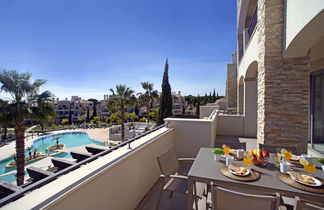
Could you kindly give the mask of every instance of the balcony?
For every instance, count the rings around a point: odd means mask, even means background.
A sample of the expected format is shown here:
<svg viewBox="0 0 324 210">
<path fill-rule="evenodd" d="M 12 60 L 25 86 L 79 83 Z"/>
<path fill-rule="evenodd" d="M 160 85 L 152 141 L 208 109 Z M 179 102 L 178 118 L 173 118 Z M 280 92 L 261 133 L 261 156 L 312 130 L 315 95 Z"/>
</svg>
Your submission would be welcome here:
<svg viewBox="0 0 324 210">
<path fill-rule="evenodd" d="M 248 35 L 248 39 L 250 39 L 252 36 L 257 23 L 257 9 L 256 9 L 253 16 L 251 21 L 247 30 Z"/>
<path fill-rule="evenodd" d="M 239 62 L 240 62 L 247 50 L 250 42 L 254 35 L 254 31 L 255 31 L 258 19 L 257 10 L 257 5 L 256 1 L 250 1 L 247 5 L 247 1 L 245 2 L 244 0 L 244 4 L 242 14 L 239 15 L 238 38 L 237 36 L 238 42 L 238 58 Z"/>
<path fill-rule="evenodd" d="M 167 127 L 161 127 L 144 136 L 140 136 L 128 144 L 127 143 L 119 145 L 118 148 L 91 158 L 91 160 L 81 162 L 71 171 L 63 171 L 51 178 L 41 180 L 27 187 L 25 192 L 13 194 L 0 201 L 2 208 L 7 209 L 18 208 L 22 206 L 27 209 L 45 207 L 51 209 L 100 209 L 108 207 L 112 209 L 133 209 L 137 207 L 140 209 L 147 209 L 147 206 L 152 200 L 140 207 L 143 203 L 145 197 L 153 195 L 149 193 L 159 185 L 159 179 L 160 171 L 156 161 L 155 157 L 174 144 L 179 157 L 195 157 L 200 147 L 205 146 L 210 147 L 215 138 L 216 133 L 211 132 L 216 127 L 216 114 L 209 119 L 190 119 L 186 120 L 176 119 L 165 119 L 168 123 Z M 188 130 L 187 135 L 182 133 L 191 125 L 193 129 Z M 179 197 L 182 201 L 184 208 L 187 199 Z M 175 199 L 175 205 L 182 206 L 180 201 Z M 4 206 L 3 205 L 19 197 L 19 199 Z M 205 138 L 207 141 L 200 141 Z"/>
<path fill-rule="evenodd" d="M 13 194 L 4 200 L 0 200 L 0 204 L 3 209 L 21 209 L 21 207 L 28 209 L 113 209 L 119 210 L 130 209 L 154 209 L 157 201 L 161 185 L 159 177 L 160 171 L 155 157 L 159 155 L 164 151 L 174 145 L 178 157 L 195 157 L 201 147 L 213 147 L 219 135 L 236 134 L 233 130 L 236 126 L 232 121 L 230 122 L 220 115 L 217 109 L 214 109 L 206 119 L 165 119 L 167 125 L 156 129 L 147 134 L 121 144 L 116 148 L 112 148 L 80 162 L 73 166 L 73 170 L 65 169 L 54 176 L 46 178 L 27 187 L 25 192 L 19 194 Z M 186 209 L 187 199 L 184 195 L 175 194 L 171 200 L 168 193 L 163 193 L 162 197 L 160 209 Z M 197 203 L 202 210 L 206 208 L 206 198 L 204 197 Z M 255 142 L 249 139 L 245 141 L 254 144 L 246 147 L 255 148 Z M 241 124 L 241 116 L 237 116 L 237 122 Z M 230 126 L 224 125 L 224 119 Z M 227 133 L 219 129 L 227 129 Z M 188 167 L 185 164 L 181 167 Z M 16 199 L 16 201 L 8 203 Z"/>
</svg>

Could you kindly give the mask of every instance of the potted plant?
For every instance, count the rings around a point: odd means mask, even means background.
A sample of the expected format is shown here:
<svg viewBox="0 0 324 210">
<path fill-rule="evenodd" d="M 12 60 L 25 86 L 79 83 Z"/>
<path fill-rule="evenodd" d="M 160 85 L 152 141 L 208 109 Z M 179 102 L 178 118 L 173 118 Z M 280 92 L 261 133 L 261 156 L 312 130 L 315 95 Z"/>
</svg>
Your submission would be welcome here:
<svg viewBox="0 0 324 210">
<path fill-rule="evenodd" d="M 216 161 L 220 161 L 221 157 L 222 153 L 223 155 L 223 150 L 220 148 L 217 148 L 213 149 L 214 158 Z"/>
<path fill-rule="evenodd" d="M 324 173 L 324 158 L 320 158 L 319 160 L 318 158 L 318 162 L 322 164 L 322 169 Z"/>
</svg>

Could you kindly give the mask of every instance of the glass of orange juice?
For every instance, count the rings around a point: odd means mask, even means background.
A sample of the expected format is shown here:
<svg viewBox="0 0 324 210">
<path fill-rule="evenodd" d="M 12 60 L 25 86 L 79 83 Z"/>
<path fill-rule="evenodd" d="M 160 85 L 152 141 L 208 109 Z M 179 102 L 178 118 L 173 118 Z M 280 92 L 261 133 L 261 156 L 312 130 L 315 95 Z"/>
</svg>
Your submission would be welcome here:
<svg viewBox="0 0 324 210">
<path fill-rule="evenodd" d="M 228 157 L 229 157 L 230 150 L 230 146 L 229 148 L 228 146 L 224 144 L 223 146 L 222 144 L 223 151 L 225 155 L 223 156 Z"/>
<path fill-rule="evenodd" d="M 301 165 L 302 164 L 305 171 L 308 172 L 309 177 L 310 176 L 312 172 L 313 173 L 316 172 L 316 166 L 309 161 L 305 159 L 301 158 L 300 161 Z"/>
<path fill-rule="evenodd" d="M 248 169 L 249 164 L 250 166 L 253 159 L 254 159 L 253 155 L 248 154 L 248 155 L 243 158 L 243 162 L 247 167 Z"/>
<path fill-rule="evenodd" d="M 308 174 L 310 177 L 312 172 L 313 173 L 316 172 L 316 166 L 311 164 L 306 164 L 304 166 L 304 170 L 309 173 Z"/>
</svg>

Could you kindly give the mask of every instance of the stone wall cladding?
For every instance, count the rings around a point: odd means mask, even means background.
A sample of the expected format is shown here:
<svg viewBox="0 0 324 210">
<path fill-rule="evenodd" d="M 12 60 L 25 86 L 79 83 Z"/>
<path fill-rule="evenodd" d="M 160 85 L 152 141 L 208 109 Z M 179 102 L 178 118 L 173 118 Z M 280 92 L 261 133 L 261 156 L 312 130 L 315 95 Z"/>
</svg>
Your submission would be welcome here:
<svg viewBox="0 0 324 210">
<path fill-rule="evenodd" d="M 235 109 L 237 108 L 237 65 L 235 64 L 228 64 L 227 67 L 227 75 L 226 88 L 227 104 L 228 108 Z"/>
<path fill-rule="evenodd" d="M 301 152 L 305 152 L 306 146 L 306 142 L 308 138 L 308 115 L 309 93 L 309 74 L 308 57 L 301 58 L 283 59 L 284 15 L 284 0 L 258 0 L 258 20 L 257 29 L 260 33 L 258 39 L 259 48 L 258 57 L 258 94 L 257 105 L 258 109 L 257 126 L 257 138 L 260 143 L 271 144 L 276 144 L 287 145 L 296 144 L 300 145 Z"/>
</svg>

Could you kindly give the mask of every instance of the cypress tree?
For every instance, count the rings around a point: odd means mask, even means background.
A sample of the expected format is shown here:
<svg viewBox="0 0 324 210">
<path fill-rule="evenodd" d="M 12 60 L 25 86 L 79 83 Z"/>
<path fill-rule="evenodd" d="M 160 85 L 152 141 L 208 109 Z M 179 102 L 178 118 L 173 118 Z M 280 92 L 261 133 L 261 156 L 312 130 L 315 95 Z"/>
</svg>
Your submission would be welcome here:
<svg viewBox="0 0 324 210">
<path fill-rule="evenodd" d="M 97 111 L 96 104 L 94 104 L 93 109 L 93 114 L 92 118 L 96 117 L 97 115 Z"/>
<path fill-rule="evenodd" d="M 208 101 L 208 99 L 207 92 L 206 94 L 205 92 L 204 105 L 206 105 Z"/>
<path fill-rule="evenodd" d="M 200 116 L 199 115 L 200 111 L 199 112 L 200 106 L 200 98 L 198 94 L 197 98 L 196 109 L 196 115 Z"/>
<path fill-rule="evenodd" d="M 218 92 L 217 93 L 216 100 L 219 99 Z"/>
<path fill-rule="evenodd" d="M 134 109 L 135 114 L 138 116 L 139 114 L 139 110 L 138 103 L 136 103 Z"/>
<path fill-rule="evenodd" d="M 96 115 L 97 117 L 97 110 L 96 105 L 98 104 L 98 100 L 94 99 L 88 99 L 89 102 L 90 100 L 93 104 L 93 113 L 91 119 L 93 119 Z"/>
<path fill-rule="evenodd" d="M 90 121 L 90 112 L 88 107 L 87 111 L 86 122 L 89 123 Z"/>
<path fill-rule="evenodd" d="M 212 103 L 215 103 L 216 101 L 216 97 L 215 90 L 214 88 L 212 99 Z"/>
<path fill-rule="evenodd" d="M 211 103 L 212 102 L 212 98 L 211 91 L 209 95 L 208 102 Z"/>
<path fill-rule="evenodd" d="M 168 117 L 172 115 L 172 103 L 171 88 L 169 83 L 168 72 L 169 67 L 168 63 L 168 59 L 167 58 L 164 69 L 164 73 L 162 83 L 162 90 L 160 98 L 160 105 L 159 114 L 158 116 L 157 125 L 160 125 L 164 124 L 164 123 L 163 119 Z"/>
</svg>

